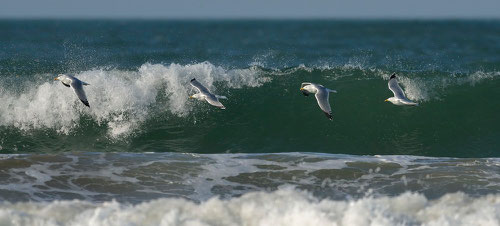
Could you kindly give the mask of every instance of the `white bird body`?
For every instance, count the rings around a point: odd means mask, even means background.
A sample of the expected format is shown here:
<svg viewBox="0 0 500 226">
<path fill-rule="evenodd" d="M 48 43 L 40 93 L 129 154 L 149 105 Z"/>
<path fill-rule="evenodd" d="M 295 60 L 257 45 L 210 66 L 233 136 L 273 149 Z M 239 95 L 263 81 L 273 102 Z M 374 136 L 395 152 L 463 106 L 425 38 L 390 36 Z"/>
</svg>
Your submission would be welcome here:
<svg viewBox="0 0 500 226">
<path fill-rule="evenodd" d="M 333 118 L 329 101 L 329 93 L 332 92 L 336 93 L 338 91 L 334 90 L 331 90 L 319 84 L 310 83 L 308 82 L 303 82 L 300 89 L 305 96 L 308 96 L 310 92 L 311 93 L 315 93 L 315 96 L 317 101 L 320 108 L 330 120 L 333 120 Z"/>
<path fill-rule="evenodd" d="M 82 81 L 71 75 L 60 74 L 53 80 L 58 80 L 62 82 L 62 84 L 66 86 L 67 87 L 71 87 L 82 103 L 88 107 L 90 107 L 85 93 L 83 89 L 83 85 L 90 85 L 87 83 Z"/>
<path fill-rule="evenodd" d="M 201 100 L 205 100 L 210 104 L 221 109 L 225 109 L 225 107 L 220 103 L 219 99 L 227 99 L 227 97 L 212 94 L 207 88 L 202 85 L 194 78 L 190 81 L 190 84 L 198 90 L 198 93 L 197 93 L 193 95 L 189 97 L 191 98 Z"/>
<path fill-rule="evenodd" d="M 388 85 L 389 89 L 393 92 L 394 96 L 387 99 L 384 101 L 388 101 L 396 105 L 407 105 L 418 106 L 418 103 L 413 102 L 406 97 L 401 87 L 399 85 L 395 74 L 396 73 L 392 74 L 388 83 Z"/>
</svg>

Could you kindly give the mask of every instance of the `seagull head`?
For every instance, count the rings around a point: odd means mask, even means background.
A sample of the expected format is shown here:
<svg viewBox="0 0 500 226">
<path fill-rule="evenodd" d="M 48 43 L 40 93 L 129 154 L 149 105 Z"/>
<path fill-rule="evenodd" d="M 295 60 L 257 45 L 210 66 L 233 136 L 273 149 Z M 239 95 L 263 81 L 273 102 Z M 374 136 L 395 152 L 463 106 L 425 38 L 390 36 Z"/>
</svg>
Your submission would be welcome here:
<svg viewBox="0 0 500 226">
<path fill-rule="evenodd" d="M 203 94 L 197 93 L 195 94 L 194 94 L 190 96 L 189 95 L 189 99 L 191 99 L 204 100 L 205 98 L 205 96 L 201 95 Z"/>
<path fill-rule="evenodd" d="M 400 100 L 395 97 L 391 97 L 387 99 L 386 98 L 385 102 L 390 102 L 397 105 L 400 104 Z"/>
<path fill-rule="evenodd" d="M 300 88 L 300 91 L 306 91 L 311 93 L 315 93 L 317 92 L 316 88 L 312 85 L 307 85 L 305 86 Z"/>
<path fill-rule="evenodd" d="M 56 78 L 53 79 L 56 80 L 61 81 L 64 80 L 66 77 L 67 79 L 67 76 L 63 74 L 59 74 Z"/>
</svg>

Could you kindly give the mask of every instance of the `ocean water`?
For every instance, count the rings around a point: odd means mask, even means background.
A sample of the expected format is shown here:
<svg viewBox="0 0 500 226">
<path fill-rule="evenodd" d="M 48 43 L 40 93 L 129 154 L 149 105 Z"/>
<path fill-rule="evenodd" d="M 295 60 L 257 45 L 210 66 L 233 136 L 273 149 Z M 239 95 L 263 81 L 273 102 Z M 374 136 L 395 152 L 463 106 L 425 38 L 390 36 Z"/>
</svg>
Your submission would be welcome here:
<svg viewBox="0 0 500 226">
<path fill-rule="evenodd" d="M 0 20 L 0 224 L 7 225 L 469 225 L 500 225 L 500 78 L 500 20 L 391 21 L 315 20 L 268 21 L 264 20 L 161 21 L 147 20 Z M 320 110 L 313 96 L 304 97 L 299 90 L 301 82 L 314 82 L 339 91 L 330 95 L 334 121 L 329 121 Z M 195 92 L 188 82 L 194 77 L 216 94 L 227 96 L 222 102 L 228 109 L 219 110 L 206 103 L 188 99 Z M 396 106 L 383 101 L 393 95 L 386 85 L 391 73 L 397 73 L 401 85 L 409 98 L 419 103 L 418 107 Z M 72 74 L 91 85 L 84 87 L 91 107 L 84 106 L 72 91 L 53 79 L 60 73 Z"/>
</svg>

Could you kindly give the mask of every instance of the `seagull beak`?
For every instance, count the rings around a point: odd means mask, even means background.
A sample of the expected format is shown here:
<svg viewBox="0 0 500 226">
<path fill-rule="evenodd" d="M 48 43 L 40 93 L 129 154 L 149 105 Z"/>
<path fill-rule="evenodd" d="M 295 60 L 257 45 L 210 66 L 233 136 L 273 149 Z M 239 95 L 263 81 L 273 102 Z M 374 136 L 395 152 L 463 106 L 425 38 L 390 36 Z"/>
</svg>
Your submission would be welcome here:
<svg viewBox="0 0 500 226">
<path fill-rule="evenodd" d="M 193 97 L 194 96 L 189 96 L 189 99 L 192 99 Z"/>
<path fill-rule="evenodd" d="M 53 79 L 55 80 L 59 80 L 59 78 L 57 77 L 55 78 Z"/>
<path fill-rule="evenodd" d="M 388 102 L 388 99 L 387 99 L 385 100 L 384 101 L 384 102 Z"/>
<path fill-rule="evenodd" d="M 304 88 L 300 88 L 301 91 L 305 89 Z"/>
</svg>

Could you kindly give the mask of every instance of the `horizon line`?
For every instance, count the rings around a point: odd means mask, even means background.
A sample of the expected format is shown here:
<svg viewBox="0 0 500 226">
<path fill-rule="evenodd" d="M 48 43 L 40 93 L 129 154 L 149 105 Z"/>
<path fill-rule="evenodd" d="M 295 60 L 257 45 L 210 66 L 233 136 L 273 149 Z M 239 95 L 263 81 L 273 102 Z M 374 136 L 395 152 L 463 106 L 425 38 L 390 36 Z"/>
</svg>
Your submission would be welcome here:
<svg viewBox="0 0 500 226">
<path fill-rule="evenodd" d="M 207 20 L 211 21 L 226 20 L 231 20 L 235 21 L 240 20 L 267 20 L 271 21 L 290 20 L 290 21 L 297 20 L 350 20 L 354 21 L 359 20 L 399 20 L 403 21 L 408 20 L 419 20 L 423 21 L 436 20 L 500 20 L 500 15 L 496 17 L 494 16 L 447 16 L 423 17 L 383 16 L 371 16 L 349 17 L 126 17 L 116 16 L 112 17 L 100 16 L 71 16 L 67 17 L 65 16 L 61 17 L 43 16 L 0 16 L 0 20 L 173 20 L 182 21 L 180 20 L 191 21 Z"/>
</svg>

